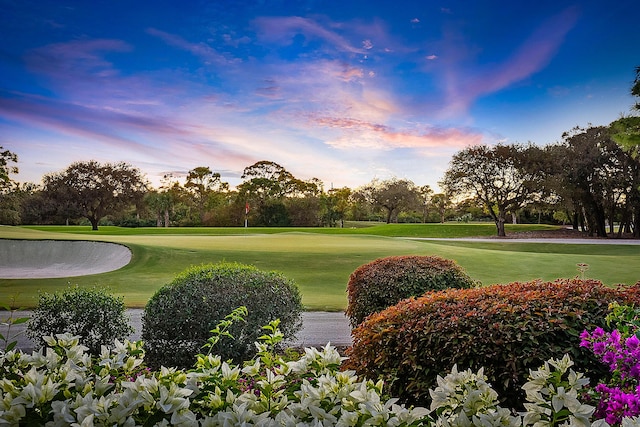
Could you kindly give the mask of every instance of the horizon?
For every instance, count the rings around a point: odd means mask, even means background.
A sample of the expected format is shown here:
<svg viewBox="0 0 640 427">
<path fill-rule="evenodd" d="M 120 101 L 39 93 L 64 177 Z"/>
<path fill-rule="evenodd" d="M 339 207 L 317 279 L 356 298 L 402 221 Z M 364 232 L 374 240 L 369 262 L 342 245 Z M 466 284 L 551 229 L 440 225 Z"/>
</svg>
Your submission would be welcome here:
<svg viewBox="0 0 640 427">
<path fill-rule="evenodd" d="M 607 125 L 629 111 L 634 102 L 630 94 L 635 68 L 640 65 L 640 36 L 635 23 L 640 4 L 629 0 L 607 4 L 597 0 L 566 2 L 541 1 L 533 5 L 500 0 L 468 4 L 456 1 L 393 3 L 361 0 L 340 4 L 316 1 L 182 3 L 166 0 L 133 7 L 122 2 L 32 1 L 7 4 L 1 19 L 5 40 L 0 57 L 0 146 L 17 154 L 19 173 L 11 175 L 15 181 L 39 183 L 44 174 L 62 171 L 75 161 L 126 162 L 140 169 L 157 189 L 164 174 L 182 177 L 195 167 L 206 166 L 235 188 L 244 168 L 262 160 L 276 162 L 301 180 L 319 178 L 327 188 L 357 188 L 375 179 L 404 178 L 436 190 L 453 154 L 470 145 L 532 143 L 541 146 L 560 141 L 564 132 L 579 127 Z"/>
</svg>

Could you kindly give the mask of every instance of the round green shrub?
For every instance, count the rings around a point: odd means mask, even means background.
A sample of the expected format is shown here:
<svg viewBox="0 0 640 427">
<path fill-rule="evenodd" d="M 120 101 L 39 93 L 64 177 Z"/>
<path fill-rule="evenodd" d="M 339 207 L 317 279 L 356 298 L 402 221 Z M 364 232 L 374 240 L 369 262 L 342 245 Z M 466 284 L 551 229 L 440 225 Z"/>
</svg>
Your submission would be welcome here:
<svg viewBox="0 0 640 427">
<path fill-rule="evenodd" d="M 353 327 L 357 326 L 369 315 L 387 308 L 406 298 L 423 295 L 426 291 L 441 290 L 451 288 L 470 288 L 474 286 L 474 282 L 464 271 L 460 266 L 453 261 L 434 256 L 391 256 L 375 260 L 356 269 L 351 275 L 347 286 L 348 302 L 346 313 Z"/>
<path fill-rule="evenodd" d="M 189 268 L 180 274 L 169 284 L 158 290 L 147 303 L 142 316 L 142 338 L 145 343 L 146 355 L 145 359 L 150 366 L 173 366 L 183 368 L 192 366 L 195 361 L 195 355 L 203 352 L 202 347 L 211 335 L 210 331 L 233 310 L 243 305 L 249 310 L 244 322 L 234 322 L 228 330 L 234 339 L 223 337 L 213 350 L 225 360 L 230 359 L 238 362 L 251 359 L 256 351 L 254 343 L 264 333 L 263 326 L 276 319 L 280 319 L 280 329 L 286 338 L 292 338 L 301 326 L 301 313 L 303 308 L 299 291 L 295 283 L 276 272 L 266 272 L 249 265 L 223 262 Z"/>
<path fill-rule="evenodd" d="M 42 293 L 39 297 L 39 302 L 32 314 L 27 327 L 26 334 L 39 346 L 46 345 L 42 337 L 46 336 L 67 333 L 80 336 L 83 344 L 89 348 L 89 352 L 94 355 L 100 354 L 101 346 L 111 343 L 116 339 L 123 340 L 133 333 L 122 297 L 112 296 L 106 289 L 94 288 L 83 288 L 77 286 L 53 293 Z"/>
<path fill-rule="evenodd" d="M 530 369 L 536 369 L 550 358 L 560 358 L 567 353 L 576 363 L 575 371 L 584 372 L 594 385 L 608 374 L 608 370 L 593 353 L 580 347 L 580 335 L 582 331 L 604 326 L 610 303 L 616 301 L 621 304 L 638 304 L 640 300 L 640 283 L 630 287 L 608 288 L 598 281 L 573 279 L 550 282 L 537 281 L 470 289 L 453 289 L 428 293 L 416 299 L 408 299 L 370 317 L 352 331 L 354 343 L 348 352 L 349 359 L 344 366 L 370 378 L 382 378 L 389 387 L 389 393 L 409 403 L 428 406 L 430 388 L 435 387 L 437 375 L 450 371 L 455 363 L 460 370 L 485 368 L 485 373 L 493 387 L 504 400 L 504 406 L 515 408 L 524 400 L 522 388 Z"/>
</svg>

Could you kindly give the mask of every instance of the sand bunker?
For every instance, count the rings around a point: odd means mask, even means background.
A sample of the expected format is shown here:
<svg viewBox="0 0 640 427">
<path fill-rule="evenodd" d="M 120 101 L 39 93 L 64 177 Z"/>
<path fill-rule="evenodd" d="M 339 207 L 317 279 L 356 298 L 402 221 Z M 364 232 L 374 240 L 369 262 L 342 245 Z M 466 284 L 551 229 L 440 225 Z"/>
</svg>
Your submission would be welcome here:
<svg viewBox="0 0 640 427">
<path fill-rule="evenodd" d="M 131 252 L 126 246 L 110 243 L 90 241 L 21 240 L 12 240 L 0 239 L 0 278 L 6 279 L 13 278 L 48 278 L 81 276 L 102 273 L 116 270 L 128 264 L 131 259 Z"/>
</svg>

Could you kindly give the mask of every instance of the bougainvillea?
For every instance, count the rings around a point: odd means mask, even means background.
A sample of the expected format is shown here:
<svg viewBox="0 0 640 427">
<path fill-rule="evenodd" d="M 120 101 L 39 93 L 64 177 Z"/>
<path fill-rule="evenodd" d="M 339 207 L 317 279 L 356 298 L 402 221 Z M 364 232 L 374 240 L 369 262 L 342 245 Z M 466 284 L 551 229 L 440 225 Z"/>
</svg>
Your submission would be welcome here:
<svg viewBox="0 0 640 427">
<path fill-rule="evenodd" d="M 636 303 L 640 297 L 638 286 L 613 288 L 606 287 L 600 281 L 575 279 L 550 282 L 537 281 L 470 289 L 453 289 L 427 293 L 421 297 L 405 300 L 381 312 L 372 315 L 352 332 L 354 343 L 348 354 L 347 367 L 371 378 L 381 378 L 389 385 L 391 393 L 407 402 L 424 405 L 428 402 L 428 390 L 435 384 L 438 373 L 449 371 L 455 363 L 462 368 L 478 369 L 484 367 L 485 373 L 494 387 L 504 399 L 502 403 L 515 408 L 523 399 L 522 388 L 530 369 L 534 369 L 550 358 L 569 354 L 583 372 L 596 381 L 605 376 L 607 371 L 593 354 L 578 346 L 582 330 L 603 326 L 609 302 Z"/>
</svg>

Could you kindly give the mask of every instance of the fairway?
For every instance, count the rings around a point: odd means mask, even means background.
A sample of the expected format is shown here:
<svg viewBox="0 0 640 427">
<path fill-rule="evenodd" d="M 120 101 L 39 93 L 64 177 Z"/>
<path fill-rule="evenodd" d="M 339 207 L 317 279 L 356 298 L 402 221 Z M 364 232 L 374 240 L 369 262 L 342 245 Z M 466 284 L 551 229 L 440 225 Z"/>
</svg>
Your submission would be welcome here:
<svg viewBox="0 0 640 427">
<path fill-rule="evenodd" d="M 0 300 L 7 303 L 13 295 L 18 295 L 18 304 L 30 307 L 36 306 L 39 291 L 51 292 L 75 284 L 83 286 L 108 286 L 113 294 L 123 295 L 128 307 L 143 307 L 148 299 L 158 288 L 170 282 L 176 274 L 189 266 L 225 260 L 251 264 L 263 270 L 277 270 L 294 280 L 300 288 L 306 310 L 340 311 L 346 308 L 346 285 L 350 274 L 359 266 L 380 257 L 392 255 L 436 255 L 457 261 L 472 278 L 485 285 L 537 279 L 549 280 L 578 276 L 577 263 L 590 264 L 585 277 L 598 279 L 607 284 L 633 284 L 640 279 L 640 247 L 617 245 L 582 245 L 510 242 L 504 240 L 492 242 L 431 241 L 411 239 L 417 234 L 424 237 L 424 230 L 441 230 L 437 234 L 452 234 L 451 228 L 433 228 L 405 227 L 405 237 L 396 236 L 402 228 L 391 225 L 351 230 L 337 229 L 270 229 L 269 235 L 258 230 L 228 229 L 171 229 L 163 234 L 156 229 L 130 229 L 108 228 L 97 234 L 86 233 L 86 228 L 40 227 L 36 229 L 0 227 L 0 238 L 25 239 L 92 240 L 119 243 L 128 246 L 133 254 L 131 263 L 117 271 L 80 277 L 48 279 L 0 279 Z M 381 227 L 384 235 L 366 234 L 362 230 L 372 232 Z M 474 232 L 466 229 L 463 234 Z"/>
</svg>

